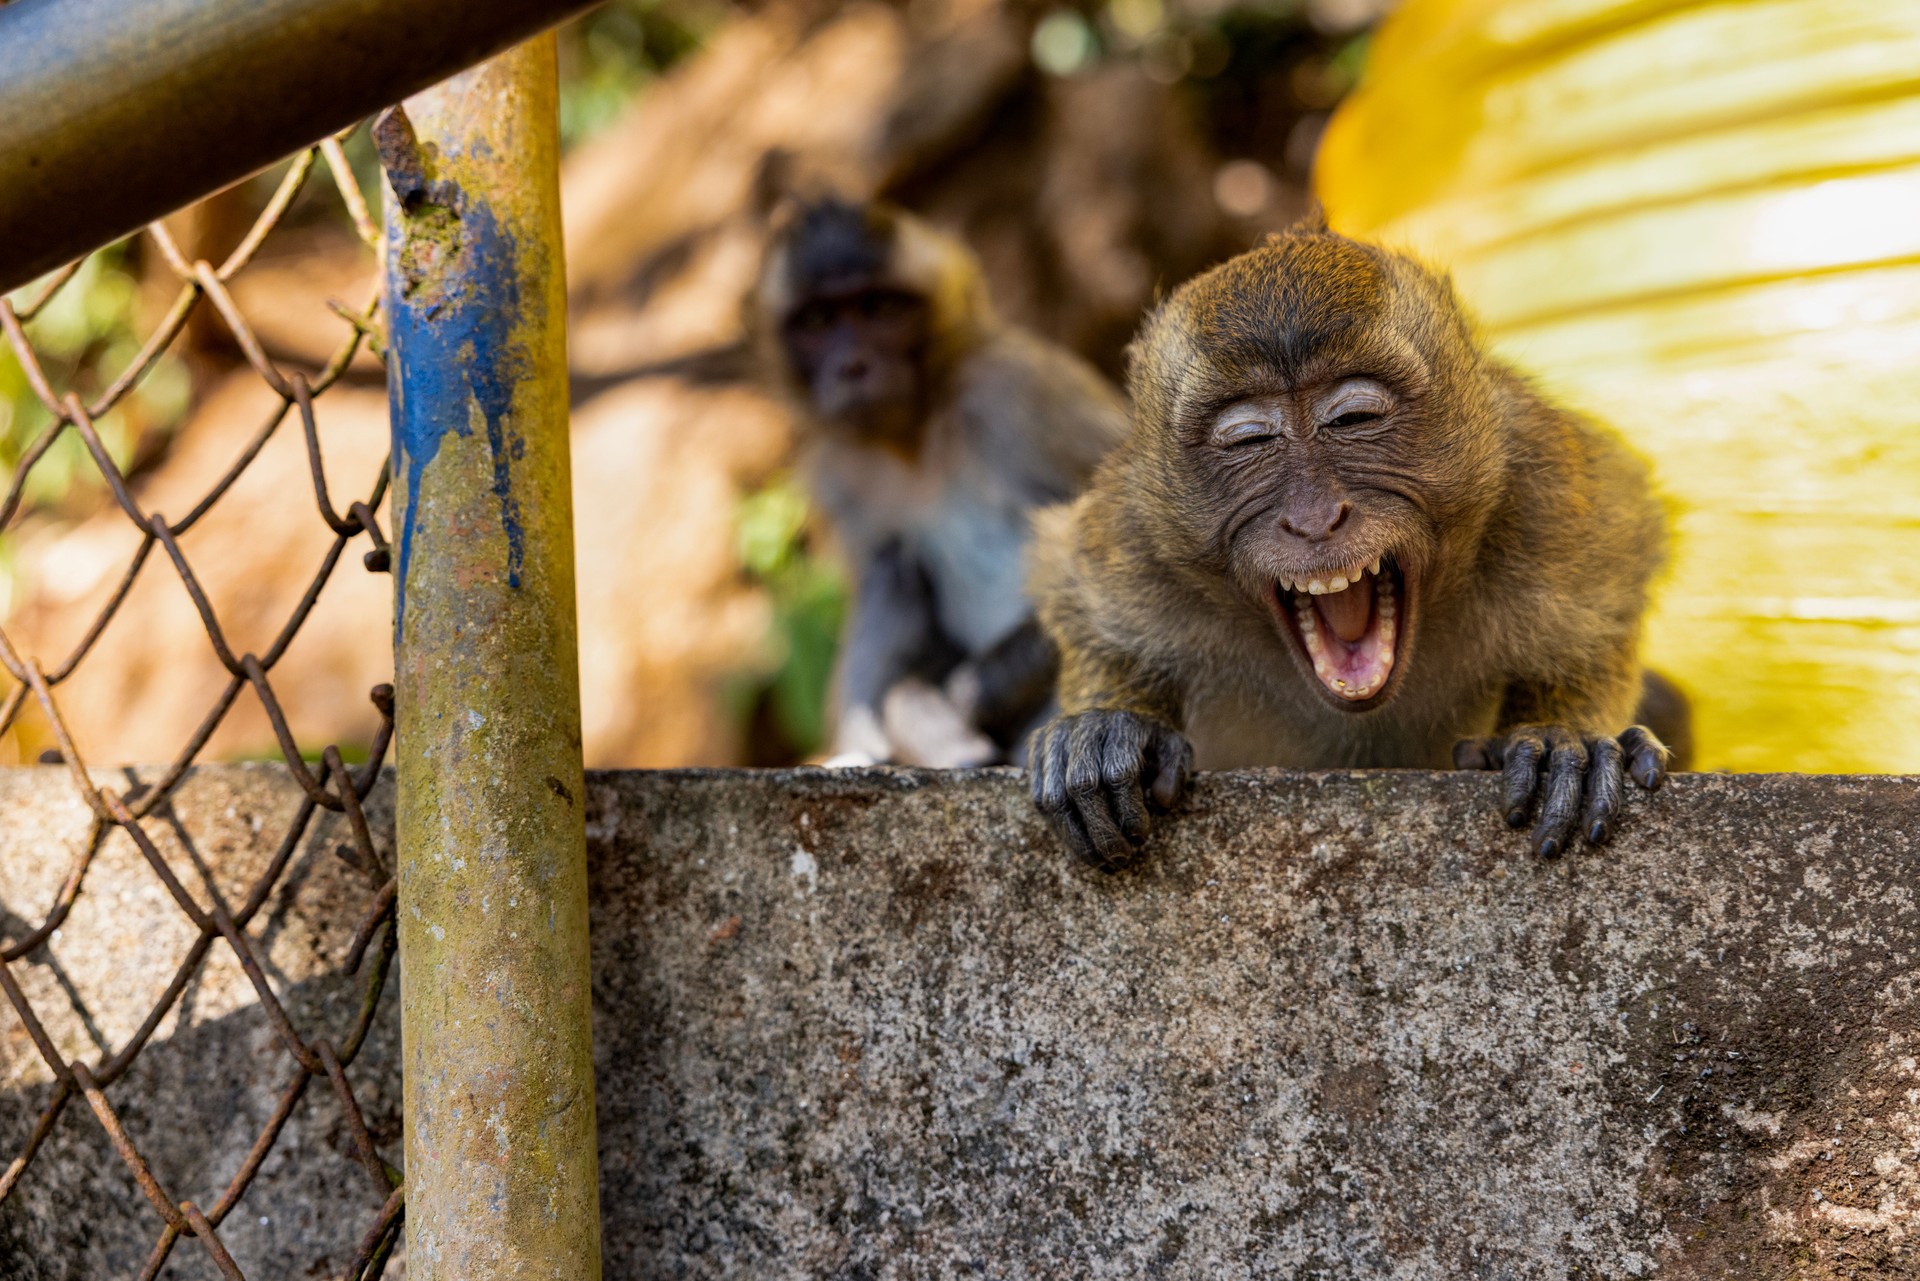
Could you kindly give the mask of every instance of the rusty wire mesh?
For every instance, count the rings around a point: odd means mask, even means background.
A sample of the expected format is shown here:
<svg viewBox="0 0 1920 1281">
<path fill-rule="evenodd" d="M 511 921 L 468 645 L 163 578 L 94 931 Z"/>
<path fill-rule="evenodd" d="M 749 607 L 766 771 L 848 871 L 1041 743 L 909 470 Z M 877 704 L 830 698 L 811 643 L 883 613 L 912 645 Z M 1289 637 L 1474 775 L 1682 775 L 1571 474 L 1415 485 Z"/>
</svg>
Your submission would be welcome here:
<svg viewBox="0 0 1920 1281">
<path fill-rule="evenodd" d="M 12 682 L 0 704 L 0 733 L 13 724 L 31 699 L 42 712 L 74 785 L 92 814 L 91 828 L 48 912 L 25 936 L 0 947 L 0 987 L 53 1078 L 52 1089 L 22 1150 L 13 1154 L 0 1177 L 0 1203 L 29 1175 L 37 1152 L 80 1098 L 158 1215 L 155 1241 L 140 1277 L 156 1277 L 182 1236 L 196 1239 L 223 1276 L 245 1276 L 220 1238 L 220 1224 L 239 1204 L 313 1080 L 323 1077 L 337 1096 L 379 1210 L 367 1227 L 345 1275 L 352 1281 L 380 1276 L 398 1240 L 404 1209 L 399 1174 L 382 1156 L 363 1117 L 347 1073 L 374 1023 L 395 951 L 393 876 L 376 851 L 362 803 L 377 781 L 392 729 L 390 685 L 373 689 L 377 724 L 364 766 L 348 768 L 336 744 L 326 747 L 315 767 L 303 759 L 271 682 L 273 669 L 302 627 L 350 542 L 365 536 L 367 570 L 386 571 L 389 551 L 375 516 L 388 486 L 384 462 L 364 497 L 337 511 L 329 494 L 313 401 L 339 380 L 364 342 L 377 346 L 378 290 L 357 313 L 340 309 L 353 328 L 314 378 L 278 369 L 234 303 L 227 284 L 253 259 L 318 168 L 325 167 L 361 239 L 378 253 L 380 234 L 341 147 L 344 134 L 309 149 L 296 160 L 239 245 L 220 265 L 188 260 L 160 222 L 140 233 L 180 283 L 174 303 L 128 365 L 90 402 L 53 384 L 27 330 L 34 318 L 77 273 L 78 263 L 50 277 L 16 305 L 0 297 L 0 329 L 52 422 L 25 450 L 0 509 L 0 535 L 15 527 L 29 476 L 62 435 L 77 433 L 117 507 L 142 535 L 113 592 L 72 650 L 52 667 L 33 659 L 30 643 L 0 627 L 0 663 Z M 206 960 L 217 940 L 233 951 L 287 1059 L 291 1074 L 245 1159 L 210 1204 L 198 1204 L 161 1185 L 110 1097 Z M 59 691 L 117 617 L 157 546 L 197 611 L 214 655 L 229 677 L 226 686 L 157 781 L 120 790 L 97 784 L 61 713 Z M 48 943 L 86 889 L 89 869 L 108 834 L 123 830 L 198 935 L 132 1038 L 92 1063 L 64 1058 L 10 968 Z M 201 307 L 214 310 L 251 367 L 279 398 L 275 409 L 205 496 L 177 520 L 143 509 L 94 425 L 139 385 Z M 305 435 L 314 506 L 334 537 L 306 590 L 265 653 L 234 653 L 178 539 L 220 501 L 289 418 L 297 418 Z M 257 696 L 303 798 L 272 858 L 232 912 L 203 867 L 204 901 L 183 883 L 144 826 L 165 805 L 244 689 Z M 320 809 L 343 814 L 352 840 L 346 856 L 370 878 L 369 897 L 341 969 L 365 974 L 357 1018 L 336 1040 L 297 1028 L 273 990 L 248 932 Z"/>
</svg>

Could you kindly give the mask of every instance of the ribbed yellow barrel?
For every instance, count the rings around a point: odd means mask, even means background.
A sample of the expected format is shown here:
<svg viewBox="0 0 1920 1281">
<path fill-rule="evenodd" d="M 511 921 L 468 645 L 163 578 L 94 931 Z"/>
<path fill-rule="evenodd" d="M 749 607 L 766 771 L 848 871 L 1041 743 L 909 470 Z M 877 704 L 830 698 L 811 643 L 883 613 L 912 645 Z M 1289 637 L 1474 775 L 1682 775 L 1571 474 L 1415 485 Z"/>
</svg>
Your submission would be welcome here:
<svg viewBox="0 0 1920 1281">
<path fill-rule="evenodd" d="M 1409 0 L 1378 35 L 1362 88 L 1333 118 L 1315 180 L 1336 228 L 1409 248 L 1450 270 L 1499 351 L 1563 399 L 1619 427 L 1652 462 L 1675 517 L 1676 553 L 1648 632 L 1649 657 L 1694 697 L 1702 768 L 1920 773 L 1920 0 Z"/>
</svg>

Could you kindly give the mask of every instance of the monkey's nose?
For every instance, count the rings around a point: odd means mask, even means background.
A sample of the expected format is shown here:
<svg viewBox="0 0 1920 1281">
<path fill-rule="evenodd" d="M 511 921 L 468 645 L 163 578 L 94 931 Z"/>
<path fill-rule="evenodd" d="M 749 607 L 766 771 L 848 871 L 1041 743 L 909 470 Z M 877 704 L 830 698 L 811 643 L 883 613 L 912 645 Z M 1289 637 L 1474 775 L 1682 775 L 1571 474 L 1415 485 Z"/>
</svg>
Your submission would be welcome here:
<svg viewBox="0 0 1920 1281">
<path fill-rule="evenodd" d="M 1298 510 L 1281 514 L 1279 523 L 1286 532 L 1309 542 L 1325 542 L 1345 523 L 1351 512 L 1351 503 L 1343 500 L 1335 504 L 1324 505 L 1310 510 Z"/>
</svg>

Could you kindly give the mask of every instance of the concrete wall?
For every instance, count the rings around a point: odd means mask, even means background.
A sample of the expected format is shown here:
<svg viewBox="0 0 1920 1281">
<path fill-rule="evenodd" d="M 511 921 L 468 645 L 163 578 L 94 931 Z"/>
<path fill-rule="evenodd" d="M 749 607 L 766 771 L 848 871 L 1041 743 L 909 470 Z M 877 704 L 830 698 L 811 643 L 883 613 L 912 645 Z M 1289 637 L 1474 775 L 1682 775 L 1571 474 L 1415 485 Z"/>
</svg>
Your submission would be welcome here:
<svg viewBox="0 0 1920 1281">
<path fill-rule="evenodd" d="M 1920 904 L 1920 784 L 1911 779 L 1687 778 L 1636 805 L 1611 849 L 1541 864 L 1494 818 L 1493 779 L 1408 773 L 1209 776 L 1139 870 L 1107 879 L 1065 864 L 1008 774 L 598 774 L 589 783 L 605 1242 L 609 1277 L 1895 1278 L 1920 1276 Z M 190 1018 L 167 1025 L 114 1098 L 132 1110 L 181 1195 L 203 1195 L 233 1167 L 286 1064 L 219 953 Z M 0 1216 L 0 1279 L 131 1275 L 155 1223 L 84 1111 L 72 1111 Z M 175 924 L 149 873 L 110 846 L 61 940 L 12 969 L 41 1005 L 69 1011 L 57 1033 L 69 1054 L 124 1034 L 135 993 L 166 982 L 153 964 Z M 250 1276 L 337 1275 L 376 1203 L 330 1099 L 314 1090 L 233 1228 Z M 297 861 L 289 894 L 258 922 L 296 1019 L 346 1018 L 353 984 L 327 975 L 368 892 L 319 832 Z M 63 872 L 58 852 L 85 824 L 56 775 L 21 770 L 0 780 L 0 935 L 40 916 Z M 175 807 L 215 879 L 240 879 L 296 799 L 276 770 L 202 770 Z M 15 1018 L 0 1008 L 0 1162 L 15 1151 L 48 1089 Z M 397 1133 L 390 1018 L 353 1074 L 376 1132 Z M 209 1275 L 185 1246 L 175 1276 Z"/>
</svg>

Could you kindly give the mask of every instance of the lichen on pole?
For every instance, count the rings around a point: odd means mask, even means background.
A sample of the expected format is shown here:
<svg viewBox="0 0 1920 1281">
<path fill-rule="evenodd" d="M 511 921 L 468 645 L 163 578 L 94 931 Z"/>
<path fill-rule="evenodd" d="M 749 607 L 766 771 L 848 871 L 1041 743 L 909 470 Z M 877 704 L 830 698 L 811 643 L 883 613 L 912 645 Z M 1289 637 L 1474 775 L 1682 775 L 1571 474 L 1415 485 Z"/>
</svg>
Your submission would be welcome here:
<svg viewBox="0 0 1920 1281">
<path fill-rule="evenodd" d="M 555 43 L 546 35 L 443 83 L 384 117 L 376 133 L 387 174 L 389 361 L 393 429 L 397 799 L 409 1274 L 431 1281 L 599 1277 L 600 1265 L 581 750 L 567 418 L 564 275 L 558 204 Z"/>
</svg>

